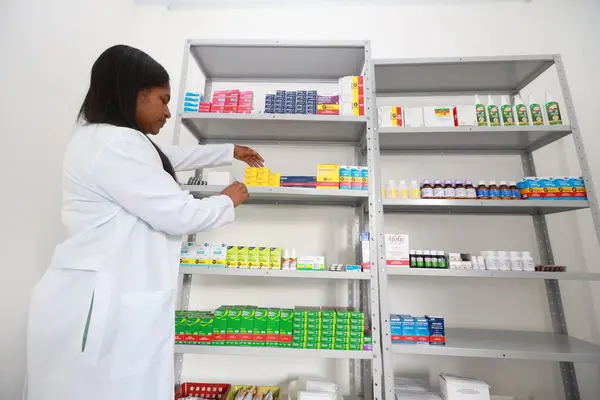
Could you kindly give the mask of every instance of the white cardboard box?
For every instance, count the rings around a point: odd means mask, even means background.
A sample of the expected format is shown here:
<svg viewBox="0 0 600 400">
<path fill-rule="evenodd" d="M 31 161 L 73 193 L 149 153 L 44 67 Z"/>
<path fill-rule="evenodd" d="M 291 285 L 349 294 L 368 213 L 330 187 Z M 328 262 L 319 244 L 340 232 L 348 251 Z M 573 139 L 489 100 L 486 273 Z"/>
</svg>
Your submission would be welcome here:
<svg viewBox="0 0 600 400">
<path fill-rule="evenodd" d="M 423 107 L 403 107 L 404 115 L 404 127 L 425 127 L 424 121 L 423 112 Z"/>
<path fill-rule="evenodd" d="M 370 236 L 369 232 L 365 232 L 361 234 L 361 244 L 362 262 L 361 264 L 363 271 L 370 270 Z"/>
<path fill-rule="evenodd" d="M 463 377 L 447 374 L 440 374 L 440 389 L 443 400 L 491 400 L 489 390 L 490 386 L 485 382 L 473 378 Z"/>
<path fill-rule="evenodd" d="M 409 256 L 409 236 L 406 234 L 385 234 L 386 267 L 410 267 Z"/>
<path fill-rule="evenodd" d="M 453 111 L 455 122 L 455 126 L 478 126 L 476 110 L 474 105 L 461 105 L 454 107 Z"/>
<path fill-rule="evenodd" d="M 425 126 L 430 127 L 450 127 L 454 126 L 453 110 L 452 106 L 436 106 L 432 107 L 424 107 L 423 110 L 424 120 Z"/>
<path fill-rule="evenodd" d="M 227 186 L 232 183 L 232 178 L 230 172 L 216 171 L 208 171 L 206 174 L 206 184 L 208 185 Z"/>
</svg>

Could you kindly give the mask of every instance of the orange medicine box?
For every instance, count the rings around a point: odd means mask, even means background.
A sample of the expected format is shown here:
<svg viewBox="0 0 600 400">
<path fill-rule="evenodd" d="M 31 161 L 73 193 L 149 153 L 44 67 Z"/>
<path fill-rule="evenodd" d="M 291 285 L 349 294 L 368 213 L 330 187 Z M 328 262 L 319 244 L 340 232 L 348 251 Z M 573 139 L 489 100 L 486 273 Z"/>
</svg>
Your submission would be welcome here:
<svg viewBox="0 0 600 400">
<path fill-rule="evenodd" d="M 328 189 L 339 189 L 340 175 L 340 165 L 330 164 L 319 164 L 317 167 L 317 182 L 316 184 L 317 188 Z"/>
</svg>

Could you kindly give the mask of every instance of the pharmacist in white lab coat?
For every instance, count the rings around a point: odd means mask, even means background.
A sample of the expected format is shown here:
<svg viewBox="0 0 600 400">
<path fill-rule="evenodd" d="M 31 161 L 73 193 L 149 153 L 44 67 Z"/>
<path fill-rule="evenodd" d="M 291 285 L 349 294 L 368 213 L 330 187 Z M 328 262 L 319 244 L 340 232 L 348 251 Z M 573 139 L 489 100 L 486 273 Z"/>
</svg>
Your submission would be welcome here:
<svg viewBox="0 0 600 400">
<path fill-rule="evenodd" d="M 174 315 L 179 258 L 182 235 L 212 230 L 234 221 L 234 208 L 249 198 L 246 187 L 241 182 L 230 185 L 219 196 L 198 200 L 181 190 L 175 178 L 175 171 L 230 164 L 234 157 L 259 168 L 264 160 L 254 151 L 246 147 L 230 145 L 198 146 L 186 149 L 168 146 L 157 147 L 148 136 L 157 134 L 170 116 L 168 105 L 170 99 L 169 76 L 163 67 L 145 53 L 127 46 L 115 46 L 105 51 L 93 65 L 90 88 L 80 110 L 81 123 L 65 153 L 63 169 L 63 218 L 69 237 L 56 248 L 50 267 L 34 290 L 31 301 L 27 337 L 27 366 L 26 399 L 31 400 L 172 400 L 174 392 Z"/>
</svg>

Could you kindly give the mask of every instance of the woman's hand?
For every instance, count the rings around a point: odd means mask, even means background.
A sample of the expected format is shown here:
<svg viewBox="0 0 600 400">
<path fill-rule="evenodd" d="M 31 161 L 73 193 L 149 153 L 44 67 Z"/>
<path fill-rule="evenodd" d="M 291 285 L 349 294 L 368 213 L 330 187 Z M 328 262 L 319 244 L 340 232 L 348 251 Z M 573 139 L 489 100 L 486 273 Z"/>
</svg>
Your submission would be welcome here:
<svg viewBox="0 0 600 400">
<path fill-rule="evenodd" d="M 264 165 L 264 159 L 255 151 L 248 147 L 244 146 L 234 145 L 234 158 L 238 160 L 242 161 L 248 164 L 249 166 L 254 167 L 262 168 Z"/>
<path fill-rule="evenodd" d="M 224 189 L 220 194 L 228 196 L 231 200 L 235 208 L 236 207 L 241 204 L 247 200 L 249 196 L 247 188 L 244 184 L 236 181 Z"/>
</svg>

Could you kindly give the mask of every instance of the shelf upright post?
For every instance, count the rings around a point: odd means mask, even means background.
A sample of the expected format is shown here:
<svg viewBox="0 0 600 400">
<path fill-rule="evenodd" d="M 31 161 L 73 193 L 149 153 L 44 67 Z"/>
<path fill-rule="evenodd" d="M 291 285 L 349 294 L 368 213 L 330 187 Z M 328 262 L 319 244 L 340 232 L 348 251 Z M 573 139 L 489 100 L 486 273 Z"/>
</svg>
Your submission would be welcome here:
<svg viewBox="0 0 600 400">
<path fill-rule="evenodd" d="M 374 65 L 372 61 L 371 45 L 369 41 L 365 41 L 365 50 L 364 86 L 365 90 L 365 113 L 367 117 L 366 138 L 365 142 L 367 159 L 368 175 L 368 205 L 370 244 L 370 270 L 371 276 L 369 292 L 372 326 L 373 350 L 372 372 L 373 382 L 373 400 L 393 400 L 393 371 L 391 371 L 391 350 L 389 332 L 389 314 L 387 310 L 387 278 L 385 274 L 385 258 L 383 208 L 381 189 L 381 172 L 376 95 Z M 387 362 L 388 370 L 384 366 L 384 362 Z M 386 288 L 385 293 L 381 292 L 382 288 Z M 379 278 L 381 273 L 384 278 Z"/>
<path fill-rule="evenodd" d="M 184 101 L 184 96 L 187 80 L 189 59 L 191 46 L 191 41 L 189 39 L 185 41 L 182 67 L 180 79 L 180 83 L 178 97 L 179 95 L 179 100 L 177 104 L 177 109 L 176 113 L 175 124 L 172 143 L 175 145 L 179 144 L 180 135 L 182 122 Z"/>
<path fill-rule="evenodd" d="M 568 334 L 568 332 L 559 283 L 557 279 L 544 279 L 549 309 L 554 332 Z M 538 213 L 532 216 L 541 264 L 554 265 L 554 258 L 545 216 Z M 563 387 L 566 400 L 579 400 L 580 398 L 575 368 L 573 362 L 560 362 L 559 364 Z M 521 156 L 522 165 L 525 176 L 537 176 L 532 153 L 526 150 Z"/>
</svg>

